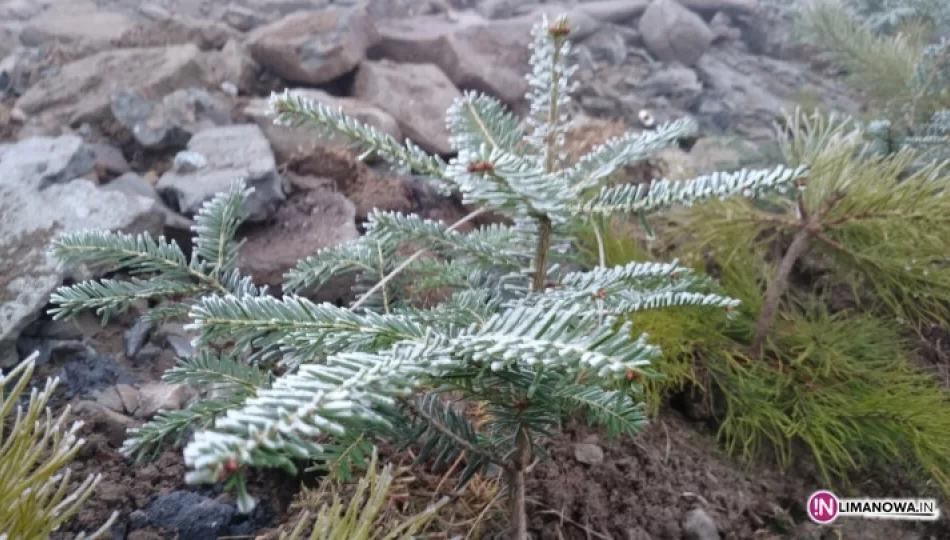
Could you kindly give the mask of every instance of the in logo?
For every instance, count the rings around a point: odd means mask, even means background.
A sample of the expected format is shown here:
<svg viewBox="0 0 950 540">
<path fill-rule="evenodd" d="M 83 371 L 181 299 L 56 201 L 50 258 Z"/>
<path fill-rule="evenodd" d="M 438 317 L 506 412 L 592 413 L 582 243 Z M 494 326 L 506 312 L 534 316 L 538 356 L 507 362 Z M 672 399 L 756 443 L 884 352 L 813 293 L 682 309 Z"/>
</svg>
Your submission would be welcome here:
<svg viewBox="0 0 950 540">
<path fill-rule="evenodd" d="M 829 491 L 817 491 L 809 497 L 807 505 L 809 517 L 816 523 L 823 525 L 830 524 L 837 518 L 839 511 L 839 502 L 837 496 Z"/>
</svg>

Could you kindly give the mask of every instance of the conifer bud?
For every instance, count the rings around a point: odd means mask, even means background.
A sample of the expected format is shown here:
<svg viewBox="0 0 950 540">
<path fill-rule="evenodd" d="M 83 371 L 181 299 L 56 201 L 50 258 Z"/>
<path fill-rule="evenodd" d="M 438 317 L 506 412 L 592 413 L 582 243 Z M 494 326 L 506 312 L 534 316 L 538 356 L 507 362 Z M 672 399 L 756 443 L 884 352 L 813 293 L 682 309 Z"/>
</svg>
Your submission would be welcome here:
<svg viewBox="0 0 950 540">
<path fill-rule="evenodd" d="M 476 161 L 469 163 L 468 169 L 469 173 L 480 174 L 494 171 L 494 167 L 492 163 L 487 161 Z"/>
<path fill-rule="evenodd" d="M 570 28 L 568 24 L 566 19 L 560 19 L 553 24 L 549 26 L 548 30 L 550 35 L 554 38 L 559 40 L 567 38 L 570 33 Z"/>
</svg>

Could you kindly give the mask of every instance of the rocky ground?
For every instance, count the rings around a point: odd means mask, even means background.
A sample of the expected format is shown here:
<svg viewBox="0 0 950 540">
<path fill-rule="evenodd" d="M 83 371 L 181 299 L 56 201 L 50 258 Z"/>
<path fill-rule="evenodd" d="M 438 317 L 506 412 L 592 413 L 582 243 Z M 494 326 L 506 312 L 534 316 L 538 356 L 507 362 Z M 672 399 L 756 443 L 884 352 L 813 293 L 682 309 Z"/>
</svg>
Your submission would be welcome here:
<svg viewBox="0 0 950 540">
<path fill-rule="evenodd" d="M 131 313 L 104 327 L 92 315 L 57 323 L 43 314 L 50 293 L 63 282 L 82 277 L 64 274 L 44 251 L 56 232 L 93 228 L 162 234 L 188 245 L 192 218 L 202 203 L 240 176 L 257 189 L 249 205 L 242 265 L 258 281 L 278 288 L 283 273 L 301 257 L 358 236 L 362 219 L 375 207 L 453 221 L 465 212 L 459 201 L 440 197 L 416 178 L 397 175 L 380 164 L 358 164 L 339 141 L 272 125 L 265 114 L 266 98 L 273 89 L 298 88 L 316 100 L 336 106 L 396 138 L 409 137 L 428 151 L 450 153 L 443 117 L 452 100 L 468 88 L 488 92 L 523 112 L 529 29 L 541 13 L 570 13 L 582 83 L 576 106 L 581 117 L 618 119 L 637 129 L 689 114 L 702 124 L 705 139 L 688 153 L 678 152 L 674 166 L 697 173 L 743 158 L 733 146 L 709 143 L 737 135 L 752 142 L 769 138 L 771 123 L 784 108 L 805 101 L 851 111 L 861 108 L 805 51 L 789 44 L 779 12 L 752 0 L 611 0 L 554 4 L 524 0 L 239 0 L 0 0 L 0 369 L 39 350 L 42 374 L 62 377 L 62 401 L 75 403 L 89 441 L 77 463 L 78 474 L 103 473 L 104 482 L 68 531 L 94 528 L 114 510 L 121 511 L 114 538 L 250 538 L 282 522 L 297 484 L 291 479 L 262 475 L 253 485 L 266 502 L 251 516 L 239 515 L 228 495 L 186 487 L 179 451 L 169 450 L 152 463 L 136 465 L 117 454 L 126 431 L 164 408 L 179 408 L 195 397 L 189 388 L 158 383 L 161 373 L 190 350 L 190 338 L 182 325 L 148 326 Z M 819 485 L 807 469 L 785 477 L 769 469 L 743 466 L 719 454 L 710 434 L 671 411 L 635 442 L 610 443 L 578 429 L 559 441 L 552 465 L 540 469 L 534 482 L 534 528 L 540 538 L 824 538 L 804 517 L 804 498 Z M 850 538 L 923 538 L 924 529 L 851 523 L 843 527 Z M 869 478 L 866 492 L 893 495 L 898 487 Z"/>
</svg>

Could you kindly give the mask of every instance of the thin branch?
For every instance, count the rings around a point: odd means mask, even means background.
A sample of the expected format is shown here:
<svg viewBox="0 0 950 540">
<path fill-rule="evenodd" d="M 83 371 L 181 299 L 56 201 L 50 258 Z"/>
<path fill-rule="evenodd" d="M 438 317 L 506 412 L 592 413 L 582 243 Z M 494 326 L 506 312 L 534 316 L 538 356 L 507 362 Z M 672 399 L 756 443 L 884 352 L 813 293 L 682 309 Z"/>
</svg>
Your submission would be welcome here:
<svg viewBox="0 0 950 540">
<path fill-rule="evenodd" d="M 368 291 L 361 296 L 351 307 L 352 311 L 358 308 L 399 274 L 426 253 L 428 249 L 424 248 L 417 251 L 383 278 Z M 473 220 L 484 213 L 488 212 L 488 208 L 482 207 L 470 213 L 449 227 L 446 231 L 452 231 Z"/>
</svg>

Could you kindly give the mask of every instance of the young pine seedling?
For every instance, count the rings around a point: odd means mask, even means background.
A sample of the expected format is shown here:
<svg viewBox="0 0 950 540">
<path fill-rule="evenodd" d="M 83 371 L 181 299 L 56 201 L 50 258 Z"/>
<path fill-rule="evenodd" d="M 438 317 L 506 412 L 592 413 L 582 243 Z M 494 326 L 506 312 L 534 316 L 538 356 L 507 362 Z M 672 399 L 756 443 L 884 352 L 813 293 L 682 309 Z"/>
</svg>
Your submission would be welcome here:
<svg viewBox="0 0 950 540">
<path fill-rule="evenodd" d="M 367 444 L 378 437 L 420 447 L 420 460 L 440 466 L 461 460 L 460 485 L 493 464 L 505 473 L 512 539 L 527 538 L 526 474 L 561 420 L 578 411 L 613 435 L 636 435 L 646 423 L 639 391 L 659 350 L 625 321 L 625 314 L 688 304 L 728 310 L 738 302 L 714 293 L 711 281 L 676 263 L 639 263 L 572 272 L 559 270 L 571 258 L 570 243 L 579 227 L 596 227 L 597 217 L 617 215 L 645 216 L 677 204 L 795 189 L 804 170 L 784 168 L 710 175 L 684 181 L 657 180 L 647 184 L 610 186 L 608 180 L 620 168 L 640 161 L 694 133 L 694 123 L 682 120 L 608 140 L 569 167 L 562 162 L 572 79 L 568 22 L 564 17 L 535 26 L 526 128 L 494 98 L 469 91 L 448 110 L 447 121 L 457 155 L 448 161 L 427 154 L 409 140 L 404 144 L 333 109 L 284 91 L 270 99 L 276 123 L 313 127 L 351 139 L 361 150 L 428 179 L 447 193 L 456 192 L 476 210 L 452 226 L 410 215 L 377 211 L 370 216 L 366 234 L 357 241 L 325 249 L 304 260 L 285 275 L 284 298 L 274 298 L 241 278 L 235 264 L 239 244 L 233 240 L 246 192 L 240 184 L 209 203 L 199 217 L 197 254 L 189 264 L 176 246 L 118 234 L 78 233 L 59 238 L 54 247 L 64 261 L 150 272 L 156 280 L 106 281 L 63 288 L 53 299 L 63 315 L 88 306 L 105 313 L 126 308 L 136 298 L 164 299 L 186 314 L 197 334 L 198 355 L 169 373 L 175 382 L 218 383 L 216 399 L 155 420 L 134 433 L 125 446 L 131 456 L 190 425 L 197 430 L 184 449 L 190 483 L 226 482 L 237 489 L 243 511 L 255 504 L 245 489 L 242 472 L 247 467 L 279 467 L 296 474 L 299 462 L 316 462 L 342 472 L 368 455 Z M 313 303 L 303 295 L 342 275 L 354 276 L 357 299 L 347 307 Z M 445 300 L 432 308 L 420 309 L 412 296 L 427 287 L 449 292 Z M 463 233 L 458 229 L 486 211 L 505 217 L 508 222 Z M 286 372 L 272 380 L 266 369 L 277 364 Z M 478 405 L 482 417 L 467 414 L 467 405 Z M 199 294 L 182 302 L 188 286 Z"/>
</svg>

